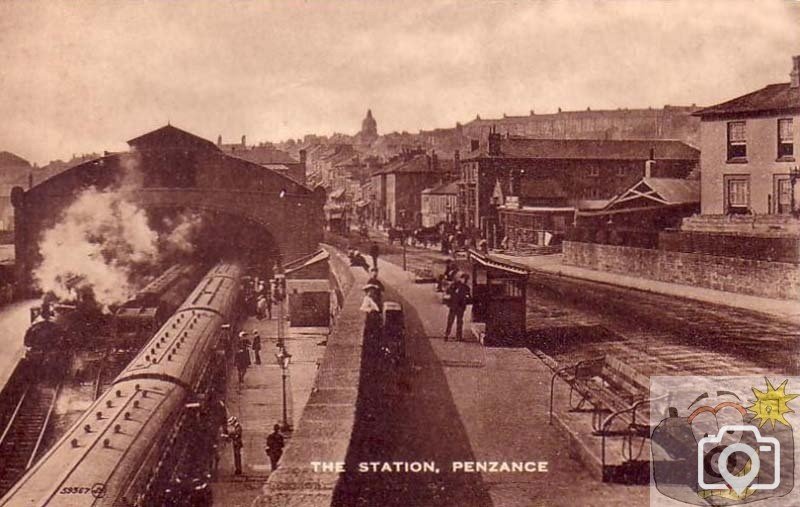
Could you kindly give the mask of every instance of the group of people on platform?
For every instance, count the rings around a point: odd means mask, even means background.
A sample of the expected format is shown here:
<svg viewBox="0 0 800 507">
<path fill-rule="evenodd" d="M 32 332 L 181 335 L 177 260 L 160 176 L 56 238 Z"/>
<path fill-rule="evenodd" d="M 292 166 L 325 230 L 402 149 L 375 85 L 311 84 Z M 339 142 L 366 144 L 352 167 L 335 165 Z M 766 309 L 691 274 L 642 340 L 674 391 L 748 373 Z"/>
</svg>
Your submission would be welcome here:
<svg viewBox="0 0 800 507">
<path fill-rule="evenodd" d="M 459 272 L 453 260 L 447 260 L 444 273 L 440 276 L 437 282 L 437 291 L 444 291 L 445 295 L 443 299 L 448 309 L 444 339 L 448 342 L 454 323 L 455 325 L 455 338 L 458 342 L 463 340 L 463 320 L 466 309 L 472 302 L 472 298 L 468 274 Z M 378 278 L 378 270 L 376 266 L 370 269 L 370 277 L 363 287 L 365 294 L 360 309 L 365 315 L 364 338 L 365 342 L 381 340 L 383 321 L 382 317 L 384 285 Z"/>
<path fill-rule="evenodd" d="M 234 363 L 237 369 L 239 385 L 243 385 L 244 377 L 248 368 L 254 363 L 261 366 L 261 359 L 260 355 L 261 347 L 261 338 L 258 330 L 254 330 L 250 333 L 243 331 L 239 332 L 238 336 L 237 349 L 234 358 Z M 247 339 L 248 335 L 252 335 L 252 341 Z"/>
<path fill-rule="evenodd" d="M 234 358 L 234 364 L 237 369 L 239 386 L 242 386 L 246 372 L 252 364 L 261 365 L 261 338 L 258 329 L 250 332 L 242 331 L 238 332 L 238 338 L 235 343 L 236 352 Z M 237 417 L 233 416 L 229 417 L 224 403 L 220 399 L 217 418 L 222 430 L 222 438 L 231 443 L 234 459 L 235 475 L 242 475 L 242 459 L 241 452 L 243 447 L 242 434 L 242 427 Z M 270 460 L 272 471 L 276 469 L 285 445 L 285 439 L 281 432 L 281 425 L 275 424 L 273 432 L 267 437 L 265 451 Z"/>
<path fill-rule="evenodd" d="M 273 292 L 272 286 L 269 280 L 261 279 L 249 279 L 244 285 L 244 302 L 245 314 L 249 316 L 256 316 L 259 320 L 268 319 L 272 319 L 272 306 L 279 303 L 279 295 Z"/>
<path fill-rule="evenodd" d="M 222 425 L 222 438 L 230 442 L 233 451 L 234 465 L 234 475 L 242 475 L 242 448 L 244 447 L 243 438 L 243 429 L 237 417 L 231 416 L 226 419 Z M 281 427 L 278 423 L 273 426 L 273 432 L 267 436 L 265 444 L 265 452 L 270 460 L 271 470 L 276 471 L 285 446 L 285 438 L 281 432 Z"/>
</svg>

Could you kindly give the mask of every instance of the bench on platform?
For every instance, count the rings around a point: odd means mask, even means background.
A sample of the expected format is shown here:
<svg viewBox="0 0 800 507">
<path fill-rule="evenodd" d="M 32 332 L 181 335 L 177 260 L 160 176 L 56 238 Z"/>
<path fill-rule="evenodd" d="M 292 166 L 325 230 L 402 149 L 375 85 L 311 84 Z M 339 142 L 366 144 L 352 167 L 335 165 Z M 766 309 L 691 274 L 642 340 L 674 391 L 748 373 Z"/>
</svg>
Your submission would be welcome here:
<svg viewBox="0 0 800 507">
<path fill-rule="evenodd" d="M 559 377 L 570 386 L 569 404 L 570 410 L 591 412 L 593 434 L 602 438 L 602 467 L 606 468 L 606 438 L 611 437 L 624 437 L 623 446 L 623 454 L 628 461 L 636 461 L 639 456 L 635 453 L 633 441 L 649 438 L 651 429 L 647 423 L 647 417 L 636 419 L 639 410 L 649 404 L 649 379 L 627 364 L 610 355 L 605 355 L 582 361 L 557 369 L 551 378 L 550 399 L 550 421 L 552 425 L 554 405 L 555 381 Z"/>
</svg>

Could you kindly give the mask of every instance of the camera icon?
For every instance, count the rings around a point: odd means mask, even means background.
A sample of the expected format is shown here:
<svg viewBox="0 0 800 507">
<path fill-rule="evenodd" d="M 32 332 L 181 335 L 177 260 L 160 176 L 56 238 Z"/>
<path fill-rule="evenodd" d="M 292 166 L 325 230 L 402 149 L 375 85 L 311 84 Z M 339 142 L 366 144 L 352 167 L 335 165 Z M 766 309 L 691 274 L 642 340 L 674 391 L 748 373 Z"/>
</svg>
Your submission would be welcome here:
<svg viewBox="0 0 800 507">
<path fill-rule="evenodd" d="M 731 488 L 741 495 L 748 488 L 754 490 L 775 490 L 780 484 L 780 443 L 776 438 L 762 436 L 758 428 L 751 425 L 723 425 L 716 435 L 704 437 L 697 444 L 697 471 L 698 485 L 705 490 L 725 490 Z M 751 433 L 754 439 L 754 446 L 741 442 L 727 444 L 722 441 L 727 435 L 737 433 L 743 434 Z M 774 479 L 771 483 L 754 482 L 761 470 L 762 461 L 766 463 L 773 462 L 774 468 L 765 472 Z M 711 473 L 722 478 L 724 482 L 707 482 L 706 477 L 709 465 L 717 470 L 719 474 Z M 734 474 L 729 470 L 737 468 L 736 463 L 742 460 L 743 454 L 749 462 L 749 470 L 745 465 L 739 473 Z"/>
</svg>

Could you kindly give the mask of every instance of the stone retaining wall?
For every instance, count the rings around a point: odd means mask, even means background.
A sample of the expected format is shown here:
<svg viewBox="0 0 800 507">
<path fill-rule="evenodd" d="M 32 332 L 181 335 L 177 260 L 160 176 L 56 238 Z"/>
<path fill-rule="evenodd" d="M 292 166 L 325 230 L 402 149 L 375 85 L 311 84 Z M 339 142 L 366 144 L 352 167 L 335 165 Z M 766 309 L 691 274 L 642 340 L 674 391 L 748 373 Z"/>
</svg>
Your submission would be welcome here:
<svg viewBox="0 0 800 507">
<path fill-rule="evenodd" d="M 598 270 L 724 291 L 780 299 L 800 300 L 800 270 L 796 264 L 775 262 L 630 247 L 567 241 L 564 245 L 563 263 Z"/>
<path fill-rule="evenodd" d="M 361 268 L 351 269 L 348 262 L 334 249 L 326 247 L 330 255 L 331 272 L 343 295 L 341 310 L 328 338 L 327 349 L 321 362 L 309 400 L 282 457 L 278 470 L 271 475 L 255 505 L 274 507 L 330 507 L 334 490 L 340 479 L 340 474 L 333 472 L 320 473 L 312 470 L 311 461 L 344 462 L 350 443 L 355 421 L 361 371 L 363 315 L 359 310 L 362 294 L 358 288 L 367 281 L 367 273 Z"/>
</svg>

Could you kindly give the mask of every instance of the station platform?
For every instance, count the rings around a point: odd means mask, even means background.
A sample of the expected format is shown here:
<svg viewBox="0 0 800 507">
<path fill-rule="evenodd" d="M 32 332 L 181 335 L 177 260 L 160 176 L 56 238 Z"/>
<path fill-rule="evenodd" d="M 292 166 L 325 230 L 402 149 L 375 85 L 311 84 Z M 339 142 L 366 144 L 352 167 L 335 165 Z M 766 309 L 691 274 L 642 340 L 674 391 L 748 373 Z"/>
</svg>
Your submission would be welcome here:
<svg viewBox="0 0 800 507">
<path fill-rule="evenodd" d="M 397 406 L 386 457 L 366 448 L 362 454 L 371 460 L 435 461 L 442 474 L 393 474 L 363 479 L 364 505 L 438 505 L 521 507 L 535 505 L 585 505 L 588 498 L 594 499 L 597 505 L 647 504 L 647 487 L 604 484 L 573 455 L 569 437 L 561 428 L 549 424 L 549 382 L 553 371 L 527 348 L 485 348 L 471 332 L 469 309 L 465 317 L 465 341 L 443 341 L 447 311 L 431 284 L 417 284 L 401 268 L 379 259 L 379 276 L 388 289 L 383 299 L 399 301 L 405 309 L 407 366 L 402 389 L 386 393 L 397 402 Z M 547 462 L 547 472 L 524 473 L 491 471 L 474 473 L 451 470 L 454 463 L 465 462 Z"/>
<path fill-rule="evenodd" d="M 229 416 L 236 416 L 242 425 L 243 435 L 242 464 L 243 474 L 238 476 L 234 474 L 233 450 L 229 442 L 221 440 L 219 465 L 212 484 L 214 504 L 223 507 L 249 507 L 258 496 L 271 471 L 268 457 L 265 452 L 266 439 L 275 424 L 283 424 L 283 410 L 282 370 L 276 361 L 278 326 L 278 319 L 259 320 L 251 316 L 242 325 L 240 329 L 249 333 L 257 329 L 261 337 L 261 364 L 251 364 L 244 377 L 244 383 L 239 387 L 237 370 L 232 364 L 228 373 L 226 404 Z M 310 395 L 316 373 L 318 361 L 325 352 L 324 342 L 328 333 L 328 328 L 321 327 L 307 328 L 286 327 L 285 348 L 292 356 L 288 371 L 286 386 L 287 402 L 287 420 L 291 426 L 299 420 Z M 288 445 L 291 435 L 284 436 Z"/>
<path fill-rule="evenodd" d="M 30 308 L 39 304 L 39 299 L 30 299 L 11 303 L 0 308 L 0 391 L 4 388 L 11 375 L 24 354 L 24 335 L 30 325 Z"/>
<path fill-rule="evenodd" d="M 510 264 L 525 267 L 529 270 L 620 286 L 650 292 L 752 311 L 764 314 L 794 323 L 800 323 L 800 305 L 797 301 L 781 300 L 735 293 L 675 283 L 652 280 L 644 278 L 596 270 L 564 264 L 562 254 L 531 256 L 514 256 L 492 252 L 489 256 Z"/>
</svg>

